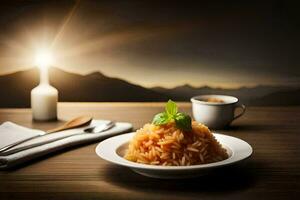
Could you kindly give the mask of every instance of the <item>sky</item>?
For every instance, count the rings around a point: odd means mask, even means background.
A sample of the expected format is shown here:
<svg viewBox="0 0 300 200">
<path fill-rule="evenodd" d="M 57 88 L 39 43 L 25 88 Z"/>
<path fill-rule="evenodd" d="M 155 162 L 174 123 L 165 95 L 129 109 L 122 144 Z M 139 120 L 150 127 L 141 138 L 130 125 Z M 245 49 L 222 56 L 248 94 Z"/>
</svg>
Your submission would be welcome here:
<svg viewBox="0 0 300 200">
<path fill-rule="evenodd" d="M 99 71 L 108 76 L 121 78 L 133 83 L 149 87 L 157 86 L 172 87 L 184 84 L 189 84 L 193 86 L 201 86 L 206 85 L 225 88 L 260 85 L 300 85 L 299 36 L 299 18 L 297 6 L 293 1 L 276 1 L 262 3 L 251 1 L 227 1 L 223 3 L 196 3 L 194 1 L 102 1 L 84 0 L 80 1 L 68 0 L 54 1 L 24 0 L 6 1 L 1 4 L 0 27 L 0 74 L 8 73 L 33 67 L 35 54 L 43 49 L 50 49 L 55 58 L 53 64 L 67 71 L 83 74 Z"/>
</svg>

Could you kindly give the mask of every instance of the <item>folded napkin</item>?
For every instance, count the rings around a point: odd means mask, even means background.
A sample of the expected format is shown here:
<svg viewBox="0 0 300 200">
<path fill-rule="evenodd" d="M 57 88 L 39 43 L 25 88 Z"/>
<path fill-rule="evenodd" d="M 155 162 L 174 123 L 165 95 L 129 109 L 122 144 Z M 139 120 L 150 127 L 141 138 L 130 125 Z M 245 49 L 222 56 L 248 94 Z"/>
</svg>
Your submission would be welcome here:
<svg viewBox="0 0 300 200">
<path fill-rule="evenodd" d="M 117 122 L 114 127 L 106 131 L 100 133 L 92 134 L 80 134 L 79 136 L 77 133 L 82 133 L 85 128 L 96 126 L 105 123 L 110 122 L 106 120 L 93 120 L 90 125 L 83 127 L 62 131 L 54 133 L 47 134 L 46 135 L 44 131 L 26 128 L 27 127 L 20 126 L 11 122 L 6 122 L 0 125 L 0 148 L 24 139 L 38 135 L 42 135 L 41 136 L 25 142 L 10 149 L 0 155 L 0 169 L 4 170 L 23 163 L 50 153 L 51 153 L 70 147 L 77 145 L 94 142 L 119 134 L 123 133 L 128 132 L 132 129 L 132 124 L 123 122 Z M 77 134 L 73 136 L 67 138 L 63 138 L 63 137 L 74 134 Z"/>
</svg>

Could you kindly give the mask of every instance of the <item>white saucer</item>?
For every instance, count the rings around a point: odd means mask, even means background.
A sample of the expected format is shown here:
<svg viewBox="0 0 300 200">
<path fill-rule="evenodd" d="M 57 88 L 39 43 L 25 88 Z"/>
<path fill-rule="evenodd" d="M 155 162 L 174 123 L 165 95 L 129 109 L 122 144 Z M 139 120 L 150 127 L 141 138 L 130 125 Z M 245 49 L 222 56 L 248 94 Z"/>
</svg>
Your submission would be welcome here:
<svg viewBox="0 0 300 200">
<path fill-rule="evenodd" d="M 98 156 L 112 163 L 130 168 L 134 171 L 140 174 L 151 177 L 158 178 L 184 178 L 200 176 L 206 174 L 215 168 L 233 164 L 241 161 L 247 158 L 251 155 L 253 151 L 251 146 L 246 142 L 240 139 L 234 137 L 221 134 L 213 133 L 217 140 L 227 149 L 227 153 L 229 154 L 229 158 L 225 160 L 213 163 L 199 165 L 183 166 L 161 166 L 142 164 L 129 161 L 123 158 L 124 153 L 127 147 L 129 142 L 132 138 L 136 132 L 131 133 L 120 135 L 107 139 L 101 142 L 96 148 L 96 152 Z"/>
</svg>

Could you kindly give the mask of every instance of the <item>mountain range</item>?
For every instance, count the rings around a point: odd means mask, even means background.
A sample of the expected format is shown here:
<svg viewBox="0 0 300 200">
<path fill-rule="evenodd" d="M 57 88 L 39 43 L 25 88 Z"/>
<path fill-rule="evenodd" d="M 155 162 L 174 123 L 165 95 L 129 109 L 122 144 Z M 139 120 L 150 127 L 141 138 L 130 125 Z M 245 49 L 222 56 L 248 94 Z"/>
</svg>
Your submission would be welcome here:
<svg viewBox="0 0 300 200">
<path fill-rule="evenodd" d="M 59 101 L 64 102 L 143 102 L 166 101 L 170 99 L 177 101 L 188 101 L 193 96 L 203 94 L 223 94 L 237 96 L 241 101 L 247 105 L 268 106 L 277 106 L 300 105 L 300 87 L 276 86 L 265 86 L 261 85 L 254 87 L 243 87 L 236 89 L 232 89 L 212 88 L 208 86 L 198 87 L 193 87 L 189 85 L 184 85 L 169 89 L 161 87 L 146 88 L 126 81 L 121 79 L 109 77 L 99 72 L 83 75 L 67 72 L 55 67 L 49 69 L 50 83 L 59 90 Z M 0 107 L 30 107 L 30 92 L 34 87 L 38 85 L 39 79 L 39 71 L 34 68 L 0 76 L 0 90 L 3 94 L 0 98 Z"/>
</svg>

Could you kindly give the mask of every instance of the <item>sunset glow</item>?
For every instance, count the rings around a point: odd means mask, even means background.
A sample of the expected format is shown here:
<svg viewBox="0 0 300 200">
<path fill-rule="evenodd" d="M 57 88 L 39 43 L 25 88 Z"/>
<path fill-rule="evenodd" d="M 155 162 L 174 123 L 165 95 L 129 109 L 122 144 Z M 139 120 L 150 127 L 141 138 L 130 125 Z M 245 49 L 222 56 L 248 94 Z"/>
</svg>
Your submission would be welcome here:
<svg viewBox="0 0 300 200">
<path fill-rule="evenodd" d="M 182 6 L 183 3 L 146 3 L 142 1 L 136 4 L 126 3 L 106 3 L 99 1 L 60 1 L 56 3 L 45 4 L 32 1 L 29 6 L 13 8 L 3 16 L 10 20 L 3 31 L 1 36 L 0 75 L 31 68 L 36 64 L 34 57 L 36 48 L 47 47 L 55 54 L 55 61 L 52 65 L 66 71 L 83 75 L 95 72 L 100 72 L 108 76 L 122 79 L 132 83 L 147 87 L 161 86 L 171 88 L 186 84 L 197 87 L 207 85 L 213 87 L 229 88 L 250 87 L 260 85 L 278 85 L 299 86 L 300 79 L 299 61 L 295 45 L 299 34 L 291 34 L 287 37 L 283 36 L 285 32 L 294 33 L 294 25 L 287 12 L 274 17 L 272 8 L 267 5 L 264 11 L 258 9 L 261 5 L 246 6 L 237 4 L 238 9 L 224 4 L 224 9 L 220 7 L 220 11 L 213 9 L 209 4 Z M 288 22 L 287 30 L 282 28 L 284 22 Z M 21 13 L 14 16 L 10 13 Z M 156 76 L 144 76 L 151 74 Z"/>
<path fill-rule="evenodd" d="M 53 57 L 51 53 L 52 52 L 50 52 L 46 50 L 43 50 L 39 52 L 36 55 L 35 60 L 35 64 L 40 68 L 46 68 L 50 66 L 52 63 L 53 65 Z"/>
</svg>

